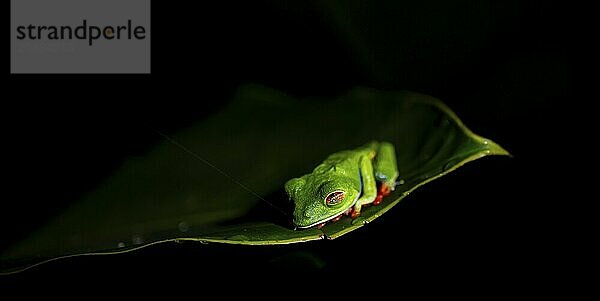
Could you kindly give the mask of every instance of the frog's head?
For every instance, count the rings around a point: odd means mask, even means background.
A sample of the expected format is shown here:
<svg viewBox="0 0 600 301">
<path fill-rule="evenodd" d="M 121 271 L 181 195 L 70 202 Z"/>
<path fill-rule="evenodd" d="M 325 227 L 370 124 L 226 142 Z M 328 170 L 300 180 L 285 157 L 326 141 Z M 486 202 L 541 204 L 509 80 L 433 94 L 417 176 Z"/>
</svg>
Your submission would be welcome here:
<svg viewBox="0 0 600 301">
<path fill-rule="evenodd" d="M 302 177 L 289 180 L 285 185 L 285 189 L 289 197 L 294 203 L 293 222 L 296 227 L 301 228 L 308 228 L 328 221 L 335 218 L 349 210 L 356 202 L 360 193 L 357 188 L 357 183 L 350 178 L 341 175 L 321 174 L 312 173 Z"/>
</svg>

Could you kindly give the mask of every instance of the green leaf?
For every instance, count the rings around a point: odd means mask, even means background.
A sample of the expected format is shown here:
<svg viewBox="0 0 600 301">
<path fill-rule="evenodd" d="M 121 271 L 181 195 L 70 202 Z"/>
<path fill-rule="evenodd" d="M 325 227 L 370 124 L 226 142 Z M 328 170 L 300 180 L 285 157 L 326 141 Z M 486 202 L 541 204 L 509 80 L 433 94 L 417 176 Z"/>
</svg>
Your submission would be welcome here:
<svg viewBox="0 0 600 301">
<path fill-rule="evenodd" d="M 145 155 L 131 158 L 94 191 L 43 227 L 1 254 L 0 268 L 6 271 L 21 270 L 33 264 L 66 257 L 87 254 L 111 254 L 130 251 L 161 242 L 191 240 L 210 243 L 265 245 L 295 243 L 321 239 L 335 239 L 373 221 L 390 209 L 417 187 L 452 171 L 466 163 L 487 155 L 509 155 L 498 144 L 474 134 L 440 101 L 424 95 L 408 92 L 384 92 L 359 87 L 338 98 L 329 100 L 306 99 L 301 101 L 261 86 L 243 86 L 238 92 L 231 103 L 213 116 L 171 137 L 167 137 Z M 339 150 L 354 148 L 372 140 L 383 140 L 395 143 L 400 174 L 401 185 L 379 205 L 366 207 L 358 219 L 343 218 L 320 229 L 295 230 L 289 225 L 290 205 L 283 191 L 283 184 L 289 179 L 309 172 L 328 155 Z"/>
</svg>

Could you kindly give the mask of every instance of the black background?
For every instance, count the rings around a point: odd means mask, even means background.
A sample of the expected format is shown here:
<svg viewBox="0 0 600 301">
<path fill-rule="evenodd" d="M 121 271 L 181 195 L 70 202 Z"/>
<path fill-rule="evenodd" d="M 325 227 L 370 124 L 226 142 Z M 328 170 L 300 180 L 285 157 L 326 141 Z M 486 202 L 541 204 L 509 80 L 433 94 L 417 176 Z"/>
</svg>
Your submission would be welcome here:
<svg viewBox="0 0 600 301">
<path fill-rule="evenodd" d="M 310 2 L 253 1 L 249 3 L 204 3 L 197 5 L 159 1 L 152 2 L 152 75 L 10 75 L 7 59 L 2 114 L 7 188 L 1 200 L 2 246 L 10 244 L 86 193 L 130 155 L 143 152 L 160 139 L 149 127 L 171 133 L 201 119 L 225 104 L 238 85 L 249 82 L 264 84 L 297 96 L 336 96 L 357 85 L 394 90 L 411 90 L 441 98 L 475 131 L 500 143 L 515 156 L 511 158 L 485 158 L 431 183 L 418 191 L 373 223 L 338 240 L 277 247 L 256 247 L 188 244 L 158 246 L 123 255 L 77 258 L 51 263 L 11 278 L 15 280 L 79 279 L 100 280 L 109 283 L 154 279 L 197 282 L 198 289 L 205 283 L 257 280 L 262 272 L 293 282 L 312 278 L 319 286 L 334 274 L 355 279 L 348 283 L 363 283 L 355 288 L 375 286 L 389 270 L 393 278 L 414 283 L 455 283 L 500 292 L 509 288 L 532 287 L 534 282 L 554 279 L 561 268 L 570 264 L 561 251 L 570 240 L 566 224 L 570 212 L 562 209 L 567 201 L 562 175 L 550 171 L 549 166 L 562 167 L 563 140 L 573 139 L 563 125 L 572 107 L 579 105 L 574 93 L 574 60 L 577 42 L 576 9 L 559 4 L 518 1 L 453 1 L 430 1 L 398 4 L 394 10 L 381 10 L 394 28 L 376 27 L 369 34 L 386 36 L 388 29 L 395 35 L 369 55 L 380 64 L 369 65 L 345 43 L 341 32 Z M 309 260 L 296 262 L 290 258 L 308 252 L 326 264 L 319 270 Z"/>
</svg>

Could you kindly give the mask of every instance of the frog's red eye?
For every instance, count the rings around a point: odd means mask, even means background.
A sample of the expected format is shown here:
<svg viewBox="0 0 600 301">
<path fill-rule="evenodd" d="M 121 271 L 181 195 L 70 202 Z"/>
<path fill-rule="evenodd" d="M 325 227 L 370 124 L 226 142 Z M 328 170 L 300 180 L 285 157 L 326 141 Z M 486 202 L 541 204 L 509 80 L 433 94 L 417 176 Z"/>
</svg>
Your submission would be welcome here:
<svg viewBox="0 0 600 301">
<path fill-rule="evenodd" d="M 325 200 L 326 205 L 331 206 L 337 205 L 337 204 L 341 203 L 345 196 L 345 192 L 343 191 L 338 191 L 340 190 L 329 193 L 326 197 Z"/>
</svg>

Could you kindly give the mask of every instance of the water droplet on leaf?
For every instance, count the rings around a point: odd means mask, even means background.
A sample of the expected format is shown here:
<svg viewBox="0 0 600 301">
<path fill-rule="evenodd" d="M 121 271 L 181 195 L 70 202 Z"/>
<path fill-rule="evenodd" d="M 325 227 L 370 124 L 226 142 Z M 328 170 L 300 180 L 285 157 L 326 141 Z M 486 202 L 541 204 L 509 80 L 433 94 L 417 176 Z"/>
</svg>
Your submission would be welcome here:
<svg viewBox="0 0 600 301">
<path fill-rule="evenodd" d="M 443 167 L 443 171 L 447 171 L 451 169 L 455 164 L 454 162 L 450 162 L 446 163 Z"/>
<path fill-rule="evenodd" d="M 445 116 L 443 116 L 439 121 L 438 126 L 443 127 L 445 127 L 449 125 L 450 123 L 449 119 Z"/>
<path fill-rule="evenodd" d="M 143 238 L 139 235 L 133 235 L 132 238 L 132 243 L 135 244 L 142 244 L 143 242 Z"/>
<path fill-rule="evenodd" d="M 178 228 L 180 232 L 187 232 L 189 230 L 189 226 L 187 222 L 183 221 L 182 221 L 178 224 Z"/>
<path fill-rule="evenodd" d="M 361 217 L 359 217 L 352 220 L 351 224 L 354 225 L 364 224 L 365 223 L 365 219 Z"/>
</svg>

